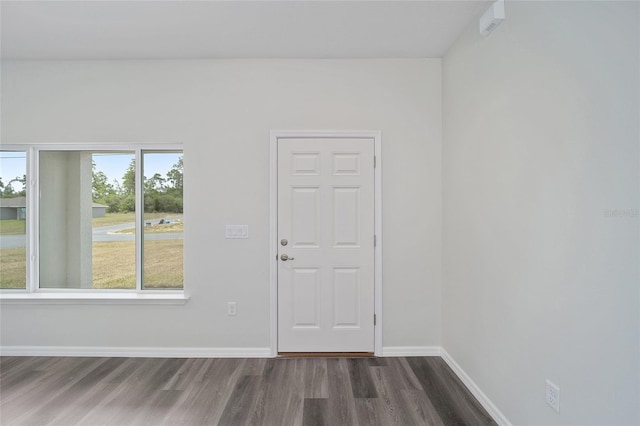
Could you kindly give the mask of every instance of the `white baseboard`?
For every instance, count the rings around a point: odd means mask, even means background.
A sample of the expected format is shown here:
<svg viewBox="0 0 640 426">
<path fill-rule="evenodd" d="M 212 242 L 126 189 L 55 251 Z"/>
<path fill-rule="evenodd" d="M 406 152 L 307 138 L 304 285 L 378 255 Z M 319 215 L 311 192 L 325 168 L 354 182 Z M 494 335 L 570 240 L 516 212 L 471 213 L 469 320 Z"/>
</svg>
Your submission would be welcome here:
<svg viewBox="0 0 640 426">
<path fill-rule="evenodd" d="M 454 359 L 449 355 L 447 351 L 441 348 L 441 357 L 448 365 L 479 402 L 495 421 L 501 426 L 512 426 L 511 422 L 504 415 L 482 391 L 478 386 L 466 373 Z"/>
<path fill-rule="evenodd" d="M 0 348 L 0 355 L 5 356 L 53 356 L 62 357 L 66 356 L 89 357 L 138 357 L 161 358 L 264 358 L 271 357 L 270 348 L 206 348 L 144 347 L 87 347 L 47 346 L 5 346 Z"/>
<path fill-rule="evenodd" d="M 441 356 L 441 348 L 436 346 L 391 346 L 389 347 L 383 347 L 382 352 L 382 356 L 398 357 L 411 356 Z"/>
</svg>

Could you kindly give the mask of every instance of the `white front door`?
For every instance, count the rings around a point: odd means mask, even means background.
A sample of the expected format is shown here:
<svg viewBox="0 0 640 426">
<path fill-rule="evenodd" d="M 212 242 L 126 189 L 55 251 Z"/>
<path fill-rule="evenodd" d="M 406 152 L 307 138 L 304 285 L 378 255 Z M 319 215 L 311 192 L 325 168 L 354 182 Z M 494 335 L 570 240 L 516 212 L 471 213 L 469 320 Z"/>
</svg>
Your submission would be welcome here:
<svg viewBox="0 0 640 426">
<path fill-rule="evenodd" d="M 374 140 L 366 138 L 346 138 L 323 137 L 319 138 L 278 139 L 278 261 L 278 352 L 374 352 Z"/>
</svg>

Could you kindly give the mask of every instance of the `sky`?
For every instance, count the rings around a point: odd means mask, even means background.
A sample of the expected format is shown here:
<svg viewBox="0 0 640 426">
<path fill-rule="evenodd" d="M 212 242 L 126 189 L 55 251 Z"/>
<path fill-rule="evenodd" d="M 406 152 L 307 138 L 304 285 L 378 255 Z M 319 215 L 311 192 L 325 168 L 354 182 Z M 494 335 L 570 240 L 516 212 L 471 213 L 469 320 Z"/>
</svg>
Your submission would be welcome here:
<svg viewBox="0 0 640 426">
<path fill-rule="evenodd" d="M 111 184 L 115 178 L 122 185 L 122 179 L 130 162 L 134 157 L 134 153 L 97 153 L 93 155 L 93 159 L 96 165 L 96 171 L 101 171 L 106 174 Z M 166 174 L 178 160 L 182 154 L 178 153 L 148 153 L 144 155 L 144 176 L 150 177 L 157 173 L 161 174 L 164 178 Z"/>
<path fill-rule="evenodd" d="M 11 180 L 17 177 L 22 177 L 26 172 L 26 156 L 25 152 L 14 152 L 2 151 L 0 154 L 0 176 L 2 179 L 3 184 L 7 184 Z M 22 190 L 22 185 L 18 183 L 14 183 L 12 186 L 16 192 Z"/>
<path fill-rule="evenodd" d="M 115 178 L 122 185 L 122 178 L 131 160 L 135 155 L 132 153 L 93 153 L 93 159 L 96 164 L 96 171 L 103 171 L 107 176 L 110 184 Z M 0 154 L 0 176 L 4 185 L 16 177 L 22 177 L 26 172 L 26 156 L 24 152 L 14 152 L 2 151 Z M 157 173 L 165 176 L 182 154 L 180 153 L 144 153 L 144 175 L 150 177 Z M 20 191 L 22 188 L 20 184 L 16 183 L 12 185 L 15 191 Z"/>
</svg>

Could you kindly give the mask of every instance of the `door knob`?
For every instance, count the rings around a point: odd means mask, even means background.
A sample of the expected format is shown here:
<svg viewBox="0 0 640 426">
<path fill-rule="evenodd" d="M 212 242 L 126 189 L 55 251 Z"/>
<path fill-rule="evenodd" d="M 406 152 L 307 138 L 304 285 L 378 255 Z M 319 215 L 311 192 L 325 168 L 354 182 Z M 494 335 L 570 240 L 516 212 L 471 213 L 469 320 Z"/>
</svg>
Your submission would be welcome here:
<svg viewBox="0 0 640 426">
<path fill-rule="evenodd" d="M 290 257 L 286 254 L 282 254 L 280 257 L 281 260 L 284 261 L 290 260 L 294 260 L 294 257 Z"/>
</svg>

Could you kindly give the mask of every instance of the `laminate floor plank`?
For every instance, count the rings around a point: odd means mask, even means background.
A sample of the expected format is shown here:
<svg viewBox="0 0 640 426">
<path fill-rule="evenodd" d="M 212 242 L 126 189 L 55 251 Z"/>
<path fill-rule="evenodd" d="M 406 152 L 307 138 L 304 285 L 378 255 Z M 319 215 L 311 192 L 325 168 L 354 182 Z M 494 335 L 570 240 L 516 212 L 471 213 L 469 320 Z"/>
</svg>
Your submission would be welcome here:
<svg viewBox="0 0 640 426">
<path fill-rule="evenodd" d="M 459 380 L 440 357 L 424 357 L 422 358 L 407 358 L 408 362 L 443 421 L 447 424 L 475 424 L 479 425 L 486 424 L 494 425 L 496 423 L 491 418 Z M 476 404 L 469 404 L 472 400 Z"/>
<path fill-rule="evenodd" d="M 490 425 L 494 424 L 493 419 L 484 411 L 479 403 L 471 394 L 457 376 L 451 370 L 445 362 L 440 358 L 433 358 L 426 361 L 432 365 L 436 376 L 445 389 L 452 401 L 455 401 L 458 406 L 460 414 L 465 424 Z"/>
<path fill-rule="evenodd" d="M 376 425 L 391 425 L 391 420 L 386 412 L 381 398 L 358 398 L 354 400 L 357 418 L 359 424 L 363 426 Z"/>
<path fill-rule="evenodd" d="M 119 384 L 115 391 L 110 393 L 104 404 L 99 404 L 95 409 L 90 411 L 81 421 L 81 423 L 90 425 L 97 424 L 101 425 L 106 424 L 131 424 L 136 415 L 138 410 L 147 402 L 149 397 L 155 390 L 154 383 L 159 371 L 169 359 L 152 358 L 147 360 L 134 369 L 128 379 Z"/>
<path fill-rule="evenodd" d="M 198 361 L 202 361 L 202 359 L 191 358 L 185 360 L 181 365 L 174 373 L 172 377 L 166 382 L 162 388 L 164 390 L 179 390 L 181 385 L 189 382 L 189 379 L 197 374 L 198 368 L 194 366 Z"/>
<path fill-rule="evenodd" d="M 176 359 L 170 359 L 165 362 L 161 367 L 158 372 L 155 376 L 153 385 L 157 387 L 158 390 L 162 389 L 166 389 L 167 385 L 172 381 L 186 361 L 187 360 L 178 358 Z"/>
<path fill-rule="evenodd" d="M 247 424 L 250 418 L 251 408 L 255 405 L 258 393 L 259 386 L 261 378 L 258 376 L 242 376 L 236 385 L 225 407 L 221 417 L 218 423 L 221 426 L 234 426 Z"/>
<path fill-rule="evenodd" d="M 268 358 L 249 358 L 243 360 L 243 364 L 240 367 L 245 375 L 256 375 L 260 376 L 263 374 L 267 359 Z"/>
<path fill-rule="evenodd" d="M 131 358 L 127 359 L 119 358 L 115 359 L 119 361 L 113 370 L 96 383 L 94 387 L 80 395 L 73 397 L 65 394 L 67 401 L 60 401 L 60 403 L 57 415 L 50 421 L 47 424 L 58 426 L 63 426 L 77 424 L 96 407 L 100 406 L 101 402 L 110 400 L 122 384 L 122 378 L 123 374 L 131 373 L 142 364 L 143 360 L 139 358 Z"/>
<path fill-rule="evenodd" d="M 304 392 L 304 370 L 302 366 L 306 365 L 306 359 L 301 358 L 272 359 L 267 362 L 258 399 L 250 424 L 255 425 L 300 425 L 302 421 Z"/>
<path fill-rule="evenodd" d="M 305 398 L 303 408 L 303 417 L 302 426 L 323 426 L 328 424 L 328 400 L 323 398 Z"/>
<path fill-rule="evenodd" d="M 353 394 L 354 398 L 377 398 L 378 396 L 369 368 L 368 363 L 358 362 L 358 358 L 346 359 Z"/>
<path fill-rule="evenodd" d="M 124 364 L 123 362 L 122 368 L 115 372 L 113 376 L 109 378 L 109 383 L 116 384 L 121 384 L 128 380 L 132 376 L 136 370 L 143 367 L 143 364 L 147 364 L 146 359 L 142 358 L 126 358 Z"/>
<path fill-rule="evenodd" d="M 56 426 L 64 426 L 69 425 L 82 424 L 82 419 L 89 415 L 93 410 L 97 408 L 102 401 L 117 390 L 118 384 L 105 382 L 100 384 L 100 388 L 87 393 L 84 397 L 74 401 L 67 401 L 64 406 L 60 407 L 58 413 L 51 412 L 52 418 L 46 422 L 47 425 Z"/>
<path fill-rule="evenodd" d="M 204 410 L 195 403 L 199 395 L 201 395 L 202 389 L 210 379 L 209 372 L 214 359 L 197 359 L 191 364 L 191 371 L 184 375 L 172 386 L 181 391 L 180 398 L 176 401 L 176 405 L 170 410 L 162 423 L 166 425 L 188 424 L 187 420 L 192 419 L 191 424 L 196 424 L 195 421 Z M 215 384 L 215 379 L 210 381 Z"/>
<path fill-rule="evenodd" d="M 182 425 L 329 426 L 401 426 L 496 425 L 493 420 L 440 357 L 385 358 L 351 358 L 327 357 L 245 359 L 123 358 L 19 357 L 0 357 L 0 425 L 74 426 Z"/>
<path fill-rule="evenodd" d="M 95 386 L 103 379 L 114 372 L 123 362 L 121 358 L 108 358 L 91 370 L 70 386 L 63 392 L 58 394 L 52 399 L 43 405 L 30 416 L 30 420 L 35 424 L 46 424 L 51 422 L 61 413 L 61 407 L 67 407 L 76 405 L 78 400 L 88 395 L 92 395 L 91 389 Z"/>
<path fill-rule="evenodd" d="M 67 365 L 67 368 L 59 368 L 45 379 L 35 382 L 36 386 L 32 387 L 28 393 L 22 392 L 20 396 L 16 398 L 12 398 L 8 403 L 2 405 L 1 414 L 3 419 L 9 419 L 16 424 L 39 424 L 36 422 L 32 422 L 28 419 L 40 408 L 65 391 L 76 382 L 80 380 L 97 365 L 105 361 L 105 358 L 77 358 L 76 365 L 72 367 L 74 359 L 64 359 L 59 365 Z"/>
<path fill-rule="evenodd" d="M 441 383 L 436 376 L 432 366 L 423 358 L 409 358 L 408 361 L 414 373 L 420 382 L 423 389 L 429 397 L 438 414 L 445 424 L 465 424 L 459 411 L 456 406 L 456 402 L 452 400 Z"/>
<path fill-rule="evenodd" d="M 394 378 L 399 389 L 405 390 L 423 390 L 419 380 L 411 369 L 407 362 L 406 358 L 389 358 L 387 363 L 389 374 L 393 375 Z"/>
<path fill-rule="evenodd" d="M 144 369 L 151 364 L 149 359 L 137 358 L 126 358 L 119 368 L 103 380 L 102 388 L 90 393 L 84 398 L 76 402 L 68 409 L 64 411 L 51 422 L 52 425 L 63 426 L 77 424 L 86 424 L 90 425 L 99 424 L 114 424 L 108 420 L 118 414 L 118 396 L 126 392 L 131 387 L 130 378 L 136 375 L 137 370 Z M 140 374 L 149 374 L 147 369 L 146 372 Z"/>
<path fill-rule="evenodd" d="M 401 397 L 399 393 L 400 390 L 398 384 L 402 382 L 391 376 L 388 367 L 371 367 L 381 404 L 387 415 L 387 424 L 401 426 L 411 424 L 411 418 L 407 410 L 405 402 Z"/>
<path fill-rule="evenodd" d="M 11 370 L 15 371 L 16 369 L 21 368 L 19 366 L 34 359 L 36 357 L 30 357 L 24 356 L 26 357 L 0 357 L 0 379 L 4 373 L 5 374 L 11 371 Z"/>
<path fill-rule="evenodd" d="M 390 358 L 374 357 L 370 357 L 368 358 L 367 359 L 367 364 L 371 366 L 386 366 L 387 364 L 387 360 Z"/>
<path fill-rule="evenodd" d="M 445 424 L 439 416 L 435 408 L 424 391 L 420 390 L 401 390 L 400 393 L 401 398 L 406 402 L 405 407 L 411 419 L 410 424 L 436 426 L 446 426 Z"/>
<path fill-rule="evenodd" d="M 357 414 L 355 408 L 355 402 L 351 385 L 349 372 L 346 359 L 336 358 L 328 358 L 327 365 L 329 388 L 329 424 L 338 426 L 358 425 Z"/>
<path fill-rule="evenodd" d="M 325 399 L 329 397 L 328 387 L 327 368 L 326 358 L 305 358 L 306 366 L 304 380 L 304 397 L 312 399 L 325 398 Z"/>
<path fill-rule="evenodd" d="M 169 410 L 176 404 L 180 397 L 181 391 L 173 390 L 159 390 L 154 394 L 152 395 L 148 403 L 145 403 L 141 409 L 137 411 L 137 415 L 130 421 L 134 425 L 155 426 L 161 424 Z"/>
<path fill-rule="evenodd" d="M 34 370 L 34 364 L 38 362 L 41 363 L 43 358 L 35 357 L 0 357 L 4 360 L 0 362 L 0 383 L 4 380 L 12 376 L 21 374 L 24 370 Z"/>
<path fill-rule="evenodd" d="M 47 374 L 41 371 L 25 369 L 21 369 L 20 374 L 16 374 L 8 377 L 0 381 L 0 388 L 8 395 L 19 395 L 24 387 L 34 387 L 34 384 Z M 8 397 L 7 400 L 3 400 L 3 404 L 9 401 Z"/>
<path fill-rule="evenodd" d="M 167 425 L 213 425 L 217 424 L 230 398 L 238 380 L 244 375 L 240 367 L 242 363 L 242 359 L 210 359 L 206 364 L 192 386 L 185 391 L 179 405 L 169 412 L 163 423 Z"/>
</svg>

